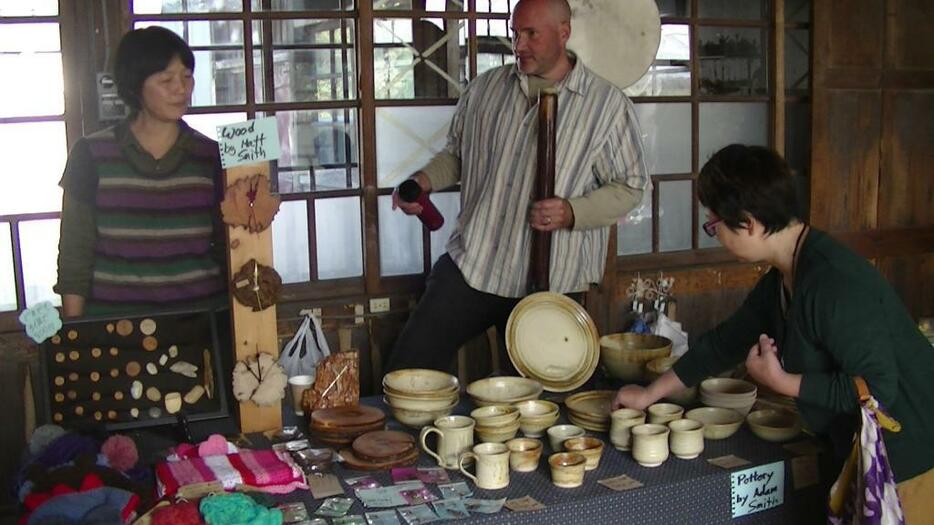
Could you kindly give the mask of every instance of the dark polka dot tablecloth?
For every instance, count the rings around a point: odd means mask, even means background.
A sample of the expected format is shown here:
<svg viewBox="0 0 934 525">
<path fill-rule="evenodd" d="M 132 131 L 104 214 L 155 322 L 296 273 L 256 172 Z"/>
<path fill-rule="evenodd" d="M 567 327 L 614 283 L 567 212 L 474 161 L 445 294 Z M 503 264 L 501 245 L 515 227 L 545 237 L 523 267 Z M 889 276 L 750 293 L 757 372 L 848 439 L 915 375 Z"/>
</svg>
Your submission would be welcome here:
<svg viewBox="0 0 934 525">
<path fill-rule="evenodd" d="M 672 456 L 658 468 L 641 467 L 629 453 L 615 450 L 605 433 L 587 432 L 604 441 L 605 445 L 599 468 L 586 472 L 583 486 L 571 489 L 558 488 L 552 484 L 547 458 L 551 451 L 547 438 L 542 438 L 545 449 L 536 471 L 526 473 L 510 472 L 510 483 L 507 488 L 493 491 L 477 489 L 471 481 L 457 471 L 448 471 L 452 482 L 465 480 L 477 498 L 494 499 L 502 498 L 515 499 L 530 496 L 544 505 L 545 509 L 528 512 L 514 512 L 504 508 L 500 513 L 489 515 L 475 514 L 457 523 L 498 524 L 584 524 L 621 523 L 644 524 L 713 524 L 717 523 L 758 524 L 795 524 L 825 523 L 826 481 L 795 491 L 791 461 L 796 456 L 780 445 L 759 439 L 744 425 L 737 433 L 725 440 L 706 440 L 704 452 L 694 460 L 683 460 Z M 731 515 L 731 472 L 779 461 L 784 462 L 784 503 L 773 508 L 733 519 Z M 643 486 L 632 490 L 614 491 L 596 482 L 622 474 L 638 480 Z M 730 454 L 749 460 L 752 464 L 727 470 L 710 464 L 707 460 Z M 370 474 L 386 486 L 393 482 L 388 471 L 371 473 L 347 470 L 338 466 L 334 470 L 340 479 Z M 313 499 L 306 491 L 282 497 L 288 501 L 305 501 L 310 515 L 322 501 Z M 462 401 L 453 413 L 468 415 L 473 406 L 464 395 Z M 417 467 L 437 467 L 431 457 L 422 452 Z M 368 511 L 385 509 L 365 509 L 358 499 L 349 513 L 361 515 Z M 378 398 L 366 398 L 362 402 L 389 411 Z M 414 432 L 389 418 L 388 428 Z M 441 494 L 435 485 L 429 487 L 439 498 Z"/>
</svg>

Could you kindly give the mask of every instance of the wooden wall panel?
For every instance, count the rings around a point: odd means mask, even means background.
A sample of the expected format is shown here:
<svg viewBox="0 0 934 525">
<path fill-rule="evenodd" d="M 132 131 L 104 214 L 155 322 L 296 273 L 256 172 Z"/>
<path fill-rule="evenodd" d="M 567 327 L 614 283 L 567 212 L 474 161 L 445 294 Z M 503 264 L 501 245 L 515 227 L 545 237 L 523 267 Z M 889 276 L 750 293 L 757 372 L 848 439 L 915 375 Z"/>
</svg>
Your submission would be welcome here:
<svg viewBox="0 0 934 525">
<path fill-rule="evenodd" d="M 895 25 L 888 32 L 890 40 L 889 48 L 892 55 L 891 60 L 893 66 L 898 69 L 919 70 L 934 70 L 934 33 L 931 26 L 934 19 L 934 3 L 929 0 L 894 0 L 889 14 L 890 22 Z"/>
<path fill-rule="evenodd" d="M 883 167 L 879 191 L 879 228 L 925 226 L 934 225 L 934 177 L 931 172 L 934 165 L 934 117 L 934 90 L 918 91 L 886 91 L 884 103 L 884 128 Z M 930 118 L 918 118 L 927 114 Z"/>
<path fill-rule="evenodd" d="M 814 128 L 814 148 L 812 156 L 811 223 L 829 231 L 859 231 L 872 229 L 876 223 L 880 159 L 879 142 L 881 131 L 881 96 L 879 91 L 865 90 L 825 90 L 815 101 Z"/>
<path fill-rule="evenodd" d="M 878 68 L 882 66 L 883 32 L 879 30 L 879 22 L 883 20 L 885 1 L 881 0 L 834 0 L 830 2 L 815 2 L 815 10 L 827 9 L 831 15 L 825 18 L 829 25 L 829 54 L 825 57 L 830 68 Z"/>
<path fill-rule="evenodd" d="M 934 278 L 934 253 L 921 256 L 903 257 L 887 257 L 880 260 L 877 267 L 886 277 L 896 290 L 914 319 L 934 316 Z"/>
</svg>

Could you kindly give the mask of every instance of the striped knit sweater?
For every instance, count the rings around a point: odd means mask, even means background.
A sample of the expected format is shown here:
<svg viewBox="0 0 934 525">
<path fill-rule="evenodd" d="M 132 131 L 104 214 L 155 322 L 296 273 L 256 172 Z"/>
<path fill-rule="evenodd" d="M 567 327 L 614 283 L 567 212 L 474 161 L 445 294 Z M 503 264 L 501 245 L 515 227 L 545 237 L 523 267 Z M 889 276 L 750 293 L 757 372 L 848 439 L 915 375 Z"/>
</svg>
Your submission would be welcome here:
<svg viewBox="0 0 934 525">
<path fill-rule="evenodd" d="M 198 309 L 226 304 L 224 230 L 219 219 L 219 203 L 223 188 L 216 143 L 180 122 L 181 130 L 178 140 L 166 155 L 157 160 L 142 148 L 130 131 L 127 121 L 79 140 L 71 153 L 60 185 L 65 189 L 60 245 L 58 293 L 82 295 L 86 298 L 85 315 L 169 309 Z"/>
</svg>

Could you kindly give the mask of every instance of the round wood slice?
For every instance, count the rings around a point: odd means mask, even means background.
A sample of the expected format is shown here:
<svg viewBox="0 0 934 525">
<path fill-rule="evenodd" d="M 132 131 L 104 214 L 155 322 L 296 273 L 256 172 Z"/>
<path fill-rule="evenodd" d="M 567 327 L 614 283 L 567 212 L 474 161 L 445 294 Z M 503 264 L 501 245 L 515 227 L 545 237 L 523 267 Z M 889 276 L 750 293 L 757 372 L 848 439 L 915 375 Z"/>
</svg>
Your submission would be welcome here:
<svg viewBox="0 0 934 525">
<path fill-rule="evenodd" d="M 313 428 L 310 429 L 310 435 L 320 441 L 339 441 L 346 445 L 350 445 L 354 439 L 368 432 L 379 431 L 384 429 L 384 424 L 383 422 L 361 431 L 348 431 L 320 430 Z"/>
<path fill-rule="evenodd" d="M 382 430 L 385 424 L 385 419 L 363 425 L 343 426 L 336 427 L 328 426 L 321 426 L 313 422 L 309 424 L 310 432 L 322 434 L 333 434 L 360 435 L 367 432 L 378 430 Z"/>
<path fill-rule="evenodd" d="M 116 326 L 116 330 L 118 334 L 125 337 L 130 335 L 133 331 L 133 323 L 128 320 L 124 319 L 117 322 Z"/>
<path fill-rule="evenodd" d="M 385 414 L 377 408 L 365 406 L 356 405 L 350 406 L 328 408 L 316 410 L 311 414 L 311 423 L 318 428 L 333 428 L 356 427 L 368 425 L 380 422 L 385 420 Z"/>
<path fill-rule="evenodd" d="M 384 461 L 371 461 L 361 458 L 352 449 L 348 448 L 346 449 L 341 449 L 340 453 L 344 460 L 344 466 L 349 469 L 370 471 L 379 470 L 386 470 L 394 467 L 411 465 L 415 463 L 420 455 L 417 448 L 412 450 L 409 454 L 398 458 L 394 460 Z"/>
<path fill-rule="evenodd" d="M 377 431 L 366 433 L 355 439 L 352 445 L 352 450 L 357 457 L 364 461 L 381 462 L 392 461 L 409 455 L 413 449 L 417 450 L 414 437 L 408 433 L 397 431 Z"/>
</svg>

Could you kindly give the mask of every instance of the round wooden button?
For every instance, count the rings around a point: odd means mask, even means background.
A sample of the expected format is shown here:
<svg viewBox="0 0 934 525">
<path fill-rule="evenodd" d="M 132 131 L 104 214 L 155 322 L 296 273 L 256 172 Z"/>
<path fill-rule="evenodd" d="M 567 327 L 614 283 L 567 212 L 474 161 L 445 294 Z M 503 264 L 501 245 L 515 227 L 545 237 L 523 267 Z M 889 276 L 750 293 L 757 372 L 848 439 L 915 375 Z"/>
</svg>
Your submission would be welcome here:
<svg viewBox="0 0 934 525">
<path fill-rule="evenodd" d="M 60 386 L 64 385 L 66 379 L 62 376 L 56 376 L 54 379 L 54 383 L 56 386 Z"/>
<path fill-rule="evenodd" d="M 161 397 L 161 392 L 155 387 L 150 387 L 146 389 L 146 397 L 151 401 L 156 402 L 160 401 Z"/>
<path fill-rule="evenodd" d="M 119 353 L 119 349 L 115 347 L 111 347 L 109 350 L 110 355 L 113 356 L 117 356 Z"/>
<path fill-rule="evenodd" d="M 53 416 L 53 420 L 56 422 L 62 422 L 63 420 L 63 415 L 60 413 L 55 413 Z"/>
<path fill-rule="evenodd" d="M 141 321 L 139 326 L 140 332 L 146 335 L 152 335 L 156 332 L 157 326 L 156 322 L 152 319 L 147 318 Z"/>
<path fill-rule="evenodd" d="M 60 336 L 58 334 L 51 336 L 51 342 L 56 345 L 60 344 L 62 340 Z"/>
<path fill-rule="evenodd" d="M 112 368 L 109 373 L 112 378 L 117 378 L 119 375 L 119 370 L 116 368 Z"/>
<path fill-rule="evenodd" d="M 115 391 L 114 394 L 114 399 L 118 401 L 120 401 L 124 399 L 124 393 L 121 391 Z"/>
<path fill-rule="evenodd" d="M 72 361 L 76 361 L 80 358 L 80 354 L 77 350 L 73 350 L 69 352 L 68 356 Z"/>
<path fill-rule="evenodd" d="M 84 414 L 84 408 L 80 405 L 75 407 L 74 411 L 76 415 L 80 416 Z"/>
<path fill-rule="evenodd" d="M 152 336 L 146 336 L 142 341 L 142 345 L 145 350 L 150 352 L 156 350 L 158 346 L 158 342 L 156 338 Z"/>
<path fill-rule="evenodd" d="M 68 377 L 69 381 L 75 382 L 76 381 L 79 379 L 79 376 L 77 372 L 72 372 L 68 374 Z"/>
<path fill-rule="evenodd" d="M 101 400 L 101 396 L 100 392 L 95 392 L 97 391 L 93 392 L 92 392 L 91 396 L 92 400 L 97 401 Z"/>
<path fill-rule="evenodd" d="M 107 413 L 107 415 L 108 419 L 113 420 L 115 420 L 117 417 L 117 412 L 114 410 L 109 410 Z"/>
<path fill-rule="evenodd" d="M 77 330 L 72 329 L 67 332 L 67 338 L 72 341 L 78 340 L 77 339 L 79 334 L 78 334 Z"/>
<path fill-rule="evenodd" d="M 115 329 L 115 327 L 114 323 L 107 323 L 106 327 L 105 328 L 107 332 L 107 333 L 111 334 L 114 333 Z"/>
<path fill-rule="evenodd" d="M 71 400 L 75 400 L 77 398 L 77 394 L 76 391 L 72 390 L 70 390 L 66 392 L 66 396 Z"/>
<path fill-rule="evenodd" d="M 142 368 L 139 362 L 134 361 L 130 361 L 130 362 L 126 364 L 125 369 L 126 374 L 130 377 L 136 377 L 140 373 Z"/>
<path fill-rule="evenodd" d="M 95 371 L 94 371 L 90 373 L 90 378 L 92 382 L 96 382 L 99 381 L 101 376 L 99 372 Z"/>
<path fill-rule="evenodd" d="M 65 361 L 66 357 L 64 353 L 60 352 L 55 355 L 55 361 L 59 363 L 61 363 Z"/>
<path fill-rule="evenodd" d="M 118 335 L 126 337 L 133 333 L 133 323 L 128 320 L 124 319 L 116 322 L 116 331 Z"/>
<path fill-rule="evenodd" d="M 54 396 L 55 401 L 60 403 L 64 401 L 65 397 L 61 392 L 57 392 Z"/>
<path fill-rule="evenodd" d="M 102 351 L 100 347 L 95 347 L 91 349 L 91 353 L 92 357 L 97 358 L 98 358 L 102 355 Z"/>
<path fill-rule="evenodd" d="M 101 411 L 95 411 L 94 415 L 94 419 L 101 422 L 103 415 Z"/>
</svg>

